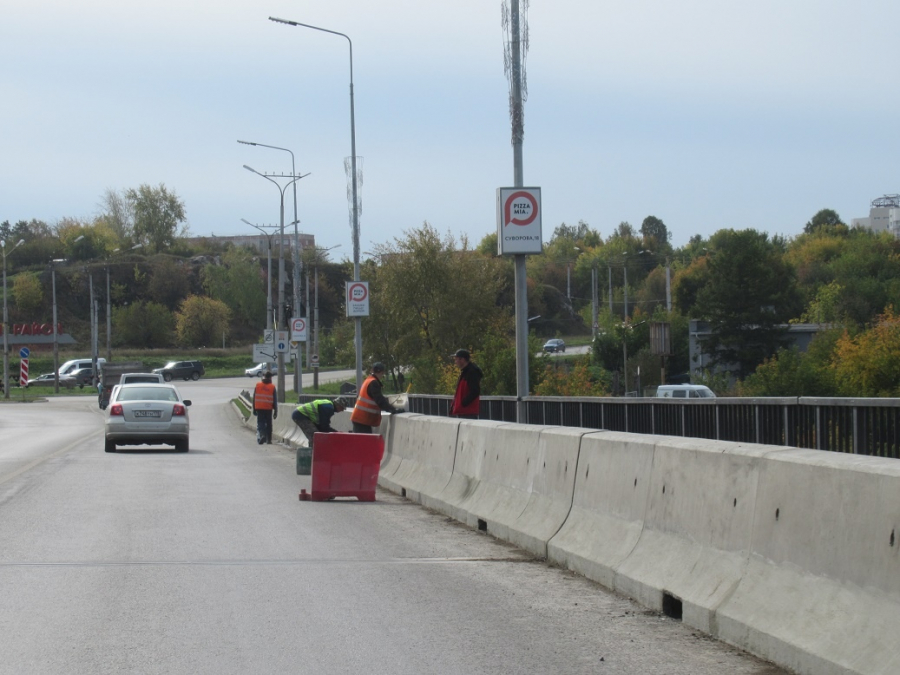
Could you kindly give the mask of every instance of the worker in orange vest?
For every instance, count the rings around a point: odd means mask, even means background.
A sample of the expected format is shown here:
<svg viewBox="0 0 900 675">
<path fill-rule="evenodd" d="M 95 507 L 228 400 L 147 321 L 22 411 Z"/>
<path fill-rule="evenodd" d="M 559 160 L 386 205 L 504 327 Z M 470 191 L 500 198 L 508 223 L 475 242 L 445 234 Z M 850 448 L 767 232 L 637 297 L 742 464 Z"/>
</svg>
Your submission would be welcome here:
<svg viewBox="0 0 900 675">
<path fill-rule="evenodd" d="M 276 388 L 272 381 L 272 371 L 266 371 L 261 381 L 256 385 L 253 397 L 253 415 L 257 417 L 257 444 L 271 444 L 273 427 L 272 421 L 277 417 L 277 395 Z"/>
<path fill-rule="evenodd" d="M 373 429 L 381 424 L 381 410 L 392 413 L 404 412 L 403 408 L 396 408 L 385 398 L 382 392 L 382 379 L 385 374 L 386 368 L 384 364 L 377 361 L 371 368 L 371 373 L 363 383 L 358 395 L 354 409 L 351 415 L 352 429 L 353 433 L 373 433 Z"/>
</svg>

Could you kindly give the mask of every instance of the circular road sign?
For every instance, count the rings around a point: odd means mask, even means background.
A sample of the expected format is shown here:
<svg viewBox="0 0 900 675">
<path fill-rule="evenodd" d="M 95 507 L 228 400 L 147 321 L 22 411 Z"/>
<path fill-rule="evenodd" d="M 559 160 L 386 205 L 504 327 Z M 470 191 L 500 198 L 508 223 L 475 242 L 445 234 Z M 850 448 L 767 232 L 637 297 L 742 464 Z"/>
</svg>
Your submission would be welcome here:
<svg viewBox="0 0 900 675">
<path fill-rule="evenodd" d="M 30 353 L 30 352 L 29 348 L 25 347 L 20 348 L 19 357 L 24 359 L 29 357 Z"/>
</svg>

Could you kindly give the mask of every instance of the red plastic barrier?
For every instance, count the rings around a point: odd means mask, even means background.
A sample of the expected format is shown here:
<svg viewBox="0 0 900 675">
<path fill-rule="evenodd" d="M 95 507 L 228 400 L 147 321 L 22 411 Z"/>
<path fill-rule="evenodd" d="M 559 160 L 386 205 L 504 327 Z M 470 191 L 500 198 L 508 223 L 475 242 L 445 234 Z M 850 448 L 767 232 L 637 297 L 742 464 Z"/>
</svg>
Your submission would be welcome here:
<svg viewBox="0 0 900 675">
<path fill-rule="evenodd" d="M 338 433 L 315 433 L 311 479 L 311 492 L 301 491 L 299 496 L 301 500 L 323 501 L 337 497 L 355 497 L 360 501 L 375 501 L 375 492 L 380 466 L 384 452 L 384 438 L 377 434 Z"/>
</svg>

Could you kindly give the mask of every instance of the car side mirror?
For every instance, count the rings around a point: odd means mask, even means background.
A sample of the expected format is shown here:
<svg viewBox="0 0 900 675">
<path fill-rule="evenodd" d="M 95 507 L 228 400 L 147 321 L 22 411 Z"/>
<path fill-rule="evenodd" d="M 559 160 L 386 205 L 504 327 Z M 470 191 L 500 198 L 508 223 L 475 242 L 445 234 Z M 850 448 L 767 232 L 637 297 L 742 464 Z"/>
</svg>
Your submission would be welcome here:
<svg viewBox="0 0 900 675">
<path fill-rule="evenodd" d="M 186 406 L 191 406 L 192 402 L 191 400 L 183 400 L 182 403 Z"/>
</svg>

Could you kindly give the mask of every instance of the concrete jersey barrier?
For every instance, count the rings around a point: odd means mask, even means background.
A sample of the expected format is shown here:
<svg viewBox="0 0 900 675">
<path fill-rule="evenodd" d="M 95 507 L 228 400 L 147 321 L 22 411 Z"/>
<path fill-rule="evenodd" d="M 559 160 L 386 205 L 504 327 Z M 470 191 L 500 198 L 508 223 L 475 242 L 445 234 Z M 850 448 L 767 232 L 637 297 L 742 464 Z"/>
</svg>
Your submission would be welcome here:
<svg viewBox="0 0 900 675">
<path fill-rule="evenodd" d="M 569 568 L 727 642 L 800 673 L 814 675 L 900 673 L 900 652 L 893 627 L 900 622 L 900 465 L 896 461 L 776 447 L 654 436 L 402 415 L 392 419 L 391 453 L 400 461 L 383 483 L 422 503 Z"/>
</svg>

